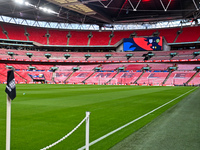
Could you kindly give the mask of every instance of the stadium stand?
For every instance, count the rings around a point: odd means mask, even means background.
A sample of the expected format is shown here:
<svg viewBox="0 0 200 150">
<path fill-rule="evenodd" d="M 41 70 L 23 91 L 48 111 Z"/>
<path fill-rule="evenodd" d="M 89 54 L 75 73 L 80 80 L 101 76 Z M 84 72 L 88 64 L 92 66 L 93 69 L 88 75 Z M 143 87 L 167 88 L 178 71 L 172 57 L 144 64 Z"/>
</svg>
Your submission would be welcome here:
<svg viewBox="0 0 200 150">
<path fill-rule="evenodd" d="M 167 72 L 151 72 L 149 76 L 148 77 L 148 84 L 151 85 L 162 85 L 162 84 L 166 78 L 169 73 Z"/>
<path fill-rule="evenodd" d="M 58 30 L 49 30 L 50 37 L 49 38 L 49 44 L 52 45 L 67 45 L 67 37 L 68 31 Z"/>
<path fill-rule="evenodd" d="M 168 85 L 183 85 L 197 72 L 195 71 L 175 71 L 173 72 L 172 72 L 170 76 L 167 80 L 165 84 Z"/>
<path fill-rule="evenodd" d="M 177 35 L 178 30 L 180 30 L 180 28 L 172 28 L 170 29 L 160 29 L 158 30 L 159 34 L 159 36 L 161 36 L 165 37 L 165 38 L 168 44 L 169 43 L 173 43 Z"/>
<path fill-rule="evenodd" d="M 150 30 L 137 30 L 136 32 L 137 36 L 142 36 L 143 37 L 148 36 L 152 36 L 155 31 L 156 33 L 156 30 L 154 29 Z"/>
<path fill-rule="evenodd" d="M 200 73 L 196 73 L 198 74 L 187 84 L 190 85 L 200 85 Z"/>
<path fill-rule="evenodd" d="M 147 66 L 145 65 L 147 64 L 129 64 L 131 65 L 128 64 L 124 66 L 126 71 L 140 71 L 142 68 L 143 67 Z"/>
<path fill-rule="evenodd" d="M 25 74 L 32 73 L 34 75 L 41 72 L 35 71 L 35 74 L 27 70 L 29 66 L 36 67 L 37 70 L 45 70 L 42 73 L 47 81 L 59 83 L 67 81 L 70 83 L 80 83 L 84 81 L 88 84 L 107 84 L 108 82 L 112 84 L 132 84 L 138 79 L 137 84 L 144 84 L 161 85 L 169 73 L 168 71 L 168 67 L 177 66 L 177 71 L 172 72 L 166 82 L 167 85 L 183 85 L 188 81 L 190 85 L 197 84 L 193 82 L 198 80 L 198 73 L 196 76 L 194 69 L 199 64 L 188 64 L 188 60 L 195 61 L 199 61 L 200 57 L 199 55 L 195 57 L 193 53 L 199 51 L 199 49 L 173 50 L 169 51 L 154 51 L 155 56 L 151 57 L 148 61 L 145 60 L 143 55 L 148 53 L 148 51 L 130 52 L 66 52 L 27 50 L 8 49 L 0 48 L 0 60 L 8 63 L 0 63 L 0 68 L 5 70 L 6 66 L 12 66 L 15 68 L 17 77 L 17 82 L 32 82 L 32 79 Z M 110 45 L 114 45 L 124 38 L 132 37 L 133 32 L 137 37 L 144 36 L 152 36 L 154 32 L 158 32 L 160 36 L 164 36 L 168 43 L 173 43 L 180 28 L 149 30 L 125 31 L 104 31 L 100 32 L 96 31 L 91 32 L 89 31 L 78 31 L 70 30 L 72 31 L 50 29 L 31 27 L 26 27 L 29 37 L 28 35 L 30 41 L 34 41 L 41 44 L 48 45 L 67 45 L 68 38 L 69 40 L 68 45 L 82 46 L 91 45 L 98 46 L 103 45 L 107 46 L 111 41 Z M 8 24 L 2 24 L 1 32 L 4 28 L 8 33 L 8 38 L 16 40 L 28 40 L 24 34 L 25 32 L 25 27 L 17 25 Z M 177 38 L 176 42 L 188 42 L 197 41 L 200 33 L 199 27 L 184 27 L 181 34 Z M 143 67 L 150 67 L 151 72 L 146 72 L 140 77 Z M 59 68 L 55 73 L 49 72 L 50 68 L 55 66 Z M 101 67 L 101 72 L 94 72 L 94 67 Z M 117 72 L 118 67 L 124 67 L 124 72 Z M 126 54 L 134 54 L 130 59 L 127 59 Z M 0 38 L 7 38 L 3 32 L 0 34 Z M 33 55 L 31 59 L 25 53 L 32 53 Z M 171 57 L 169 53 L 177 53 L 177 56 Z M 52 54 L 49 59 L 45 57 L 45 54 Z M 70 56 L 67 60 L 64 56 L 65 54 L 69 54 Z M 87 54 L 92 55 L 86 60 L 85 54 Z M 111 57 L 107 59 L 105 55 L 110 53 Z M 8 55 L 8 52 L 14 52 L 13 56 Z M 87 37 L 90 33 L 92 34 L 91 38 Z M 111 33 L 113 33 L 114 37 L 110 37 Z M 78 71 L 74 72 L 74 66 Z M 71 37 L 66 37 L 70 33 Z M 83 72 L 83 76 L 78 74 Z M 67 66 L 63 64 L 67 62 Z M 190 83 L 188 79 L 192 79 Z M 49 32 L 49 38 L 47 35 Z M 5 73 L 2 75 L 6 75 L 6 71 Z"/>
<path fill-rule="evenodd" d="M 153 63 L 152 64 L 148 64 L 151 70 L 154 71 L 163 71 L 168 70 L 168 67 L 172 67 L 174 65 L 172 64 L 167 64 L 161 63 L 157 64 Z"/>
<path fill-rule="evenodd" d="M 25 31 L 24 26 L 15 25 L 11 24 L 13 25 L 9 24 L 3 24 L 4 29 L 7 31 L 9 39 L 16 40 L 22 40 L 26 41 L 27 39 L 25 35 Z M 16 29 L 17 27 L 17 31 Z"/>
<path fill-rule="evenodd" d="M 53 65 L 37 65 L 33 64 L 32 67 L 36 67 L 37 70 L 50 70 L 52 66 L 53 68 Z"/>
<path fill-rule="evenodd" d="M 124 66 L 121 64 L 106 64 L 101 66 L 102 69 L 100 70 L 105 71 L 115 71 L 117 68 L 122 67 Z"/>
<path fill-rule="evenodd" d="M 33 82 L 32 78 L 28 75 L 30 72 L 31 71 L 24 71 L 21 70 L 14 72 L 19 75 L 21 78 L 25 79 L 25 82 L 30 83 L 28 82 Z"/>
<path fill-rule="evenodd" d="M 74 71 L 56 71 L 54 77 L 53 76 L 54 80 L 53 78 L 54 82 L 59 83 L 65 83 L 65 82 L 70 76 L 73 72 Z"/>
<path fill-rule="evenodd" d="M 114 33 L 114 37 L 113 37 L 110 45 L 114 45 L 118 42 L 124 38 L 129 38 L 132 32 L 133 34 L 133 31 L 132 31 L 115 31 Z"/>
<path fill-rule="evenodd" d="M 6 65 L 4 63 L 0 63 L 0 67 L 1 71 L 3 69 L 5 69 Z"/>
<path fill-rule="evenodd" d="M 79 71 L 92 71 L 94 68 L 100 66 L 98 65 L 79 65 L 78 67 L 80 68 Z"/>
<path fill-rule="evenodd" d="M 93 74 L 90 78 L 85 81 L 86 84 L 101 84 L 99 85 L 105 84 L 114 77 L 117 73 L 116 72 L 112 73 L 114 72 L 97 72 Z"/>
<path fill-rule="evenodd" d="M 6 35 L 4 33 L 2 28 L 0 26 L 0 38 L 3 39 L 7 39 Z"/>
<path fill-rule="evenodd" d="M 69 45 L 87 45 L 88 43 L 88 36 L 90 32 L 86 31 L 70 31 L 71 36 L 69 41 Z"/>
<path fill-rule="evenodd" d="M 83 83 L 83 81 L 87 79 L 89 77 L 95 72 L 92 71 L 77 71 L 74 73 L 73 74 L 67 81 L 67 83 L 74 83 L 78 84 L 79 83 Z"/>
<path fill-rule="evenodd" d="M 183 27 L 182 30 L 182 32 L 178 37 L 176 41 L 176 43 L 185 42 L 190 42 L 197 41 L 200 35 L 200 32 L 199 27 Z"/>
<path fill-rule="evenodd" d="M 137 84 L 142 85 L 146 85 L 150 83 L 148 79 L 148 78 L 151 73 L 152 72 L 146 72 L 137 80 Z"/>
<path fill-rule="evenodd" d="M 131 73 L 125 72 L 119 72 L 111 81 L 112 84 L 116 84 L 117 81 L 117 84 L 124 84 L 122 85 L 127 84 L 132 84 L 134 83 L 137 78 L 138 80 L 138 77 L 143 73 L 141 72 L 129 72 Z"/>
<path fill-rule="evenodd" d="M 28 70 L 29 65 L 27 64 L 8 64 L 6 65 L 11 66 L 18 70 Z"/>
<path fill-rule="evenodd" d="M 91 38 L 90 45 L 108 45 L 110 39 L 109 34 L 110 36 L 110 32 L 92 32 L 93 37 Z"/>
<path fill-rule="evenodd" d="M 178 64 L 178 69 L 176 70 L 180 71 L 184 71 L 189 70 L 187 71 L 191 70 L 190 71 L 194 70 L 197 65 L 198 67 L 198 64 Z"/>
<path fill-rule="evenodd" d="M 73 67 L 77 67 L 77 65 L 56 65 L 57 68 L 58 66 L 58 71 L 72 71 Z"/>
<path fill-rule="evenodd" d="M 7 81 L 7 76 L 5 76 L 1 74 L 0 75 L 0 82 L 1 84 Z"/>
<path fill-rule="evenodd" d="M 47 33 L 46 29 L 40 28 L 26 27 L 28 28 L 26 28 L 29 35 L 29 40 L 32 41 L 42 44 L 47 45 L 47 39 L 46 35 Z"/>
</svg>

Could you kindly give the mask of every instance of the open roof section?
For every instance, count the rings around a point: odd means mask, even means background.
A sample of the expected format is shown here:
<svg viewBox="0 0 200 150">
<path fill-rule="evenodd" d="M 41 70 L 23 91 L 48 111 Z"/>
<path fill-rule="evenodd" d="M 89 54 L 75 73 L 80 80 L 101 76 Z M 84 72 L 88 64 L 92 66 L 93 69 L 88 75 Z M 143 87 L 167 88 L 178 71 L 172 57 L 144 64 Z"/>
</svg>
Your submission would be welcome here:
<svg viewBox="0 0 200 150">
<path fill-rule="evenodd" d="M 0 15 L 15 18 L 32 20 L 36 22 L 44 21 L 47 22 L 53 22 L 55 28 L 63 28 L 65 23 L 65 28 L 69 27 L 74 24 L 76 27 L 72 29 L 84 29 L 83 26 L 87 26 L 87 29 L 91 28 L 97 30 L 97 26 L 103 27 L 108 29 L 114 27 L 114 30 L 131 30 L 132 28 L 137 29 L 153 28 L 172 27 L 177 26 L 173 23 L 167 26 L 166 25 L 169 21 L 176 20 L 181 21 L 187 25 L 191 24 L 190 21 L 193 21 L 199 18 L 200 14 L 199 7 L 200 7 L 199 0 L 17 0 L 25 2 L 23 4 L 19 4 L 14 1 L 16 0 L 0 0 Z M 48 13 L 41 10 L 50 9 L 56 13 Z M 51 28 L 52 26 L 47 24 L 46 26 Z M 38 26 L 45 27 L 44 25 L 33 25 Z M 27 2 L 32 5 L 26 5 L 26 1 Z M 165 21 L 164 25 L 160 24 Z M 1 19 L 2 22 L 6 19 Z M 86 24 L 92 24 L 92 27 L 89 25 Z M 62 25 L 55 25 L 57 23 Z M 35 24 L 41 24 L 40 22 Z M 28 25 L 30 23 L 25 23 Z M 9 21 L 13 23 L 13 21 Z M 161 25 L 157 27 L 157 25 Z"/>
</svg>

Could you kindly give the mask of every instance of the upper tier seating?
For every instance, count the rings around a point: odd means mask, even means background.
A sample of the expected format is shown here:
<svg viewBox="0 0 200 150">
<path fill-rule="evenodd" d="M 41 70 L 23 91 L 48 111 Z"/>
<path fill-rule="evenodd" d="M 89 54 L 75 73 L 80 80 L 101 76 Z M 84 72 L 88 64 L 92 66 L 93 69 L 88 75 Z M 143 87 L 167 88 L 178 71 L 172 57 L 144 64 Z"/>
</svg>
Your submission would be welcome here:
<svg viewBox="0 0 200 150">
<path fill-rule="evenodd" d="M 23 41 L 27 40 L 26 36 L 25 35 L 25 31 L 24 26 L 15 25 L 7 24 L 3 24 L 4 29 L 7 31 L 9 39 L 18 40 L 25 40 Z"/>
<path fill-rule="evenodd" d="M 182 32 L 178 37 L 176 41 L 176 43 L 183 42 L 190 42 L 197 41 L 200 36 L 200 28 L 198 27 L 183 27 Z"/>
<path fill-rule="evenodd" d="M 149 30 L 139 30 L 135 31 L 138 37 L 139 36 L 145 36 L 143 37 L 148 36 L 152 36 L 155 31 L 156 33 L 156 30 L 155 29 L 151 29 Z"/>
<path fill-rule="evenodd" d="M 69 45 L 87 45 L 88 43 L 88 36 L 90 32 L 86 31 L 70 31 L 71 36 L 69 41 Z"/>
<path fill-rule="evenodd" d="M 46 35 L 47 33 L 46 29 L 40 28 L 28 27 L 26 28 L 28 33 L 29 33 L 29 39 L 30 41 L 34 41 L 45 45 L 47 44 L 47 39 Z"/>
<path fill-rule="evenodd" d="M 124 38 L 129 38 L 130 34 L 134 32 L 132 31 L 115 31 L 114 33 L 114 37 L 113 37 L 110 45 L 114 45 L 118 42 Z"/>
<path fill-rule="evenodd" d="M 169 43 L 173 43 L 177 35 L 177 31 L 181 29 L 179 28 L 172 28 L 168 29 L 160 29 L 158 30 L 160 34 L 158 35 L 161 36 L 165 37 L 165 38 L 168 44 Z"/>
<path fill-rule="evenodd" d="M 62 30 L 49 30 L 50 37 L 49 38 L 49 44 L 52 45 L 67 45 L 67 37 L 68 31 Z"/>
<path fill-rule="evenodd" d="M 101 46 L 102 45 L 108 45 L 110 40 L 111 39 L 111 41 L 110 45 L 114 45 L 118 42 L 124 38 L 129 38 L 131 34 L 135 32 L 137 35 L 137 37 L 145 36 L 144 37 L 152 36 L 154 32 L 158 31 L 159 32 L 159 36 L 161 36 L 165 37 L 166 41 L 169 43 L 173 43 L 177 35 L 177 31 L 181 30 L 179 29 L 181 28 L 168 28 L 166 29 L 150 29 L 146 30 L 124 31 L 115 31 L 113 32 L 114 36 L 112 38 L 109 37 L 112 32 L 110 31 L 104 31 L 100 32 L 96 31 L 74 31 L 65 30 L 49 29 L 49 45 L 67 45 L 67 35 L 70 31 L 71 36 L 69 39 L 69 45 L 76 45 L 80 46 L 83 45 L 83 46 L 87 45 L 89 40 L 88 35 L 92 32 L 92 36 L 90 40 L 90 44 L 88 45 L 97 45 Z M 25 26 L 4 23 L 2 25 L 5 30 L 8 34 L 9 39 L 18 40 L 27 40 L 27 38 L 24 33 L 25 33 Z M 180 35 L 179 33 L 176 43 L 181 42 L 190 42 L 197 41 L 200 36 L 200 28 L 199 26 L 197 27 L 183 27 L 182 32 Z M 31 27 L 26 27 L 26 29 L 29 35 L 29 39 L 30 41 L 34 41 L 42 44 L 47 45 L 47 29 L 45 28 Z M 5 39 L 7 39 L 6 35 L 1 31 L 3 31 L 2 27 L 0 30 L 0 38 Z"/>
<path fill-rule="evenodd" d="M 92 32 L 93 36 L 91 39 L 90 44 L 91 45 L 108 45 L 110 37 L 109 36 L 111 32 Z"/>
<path fill-rule="evenodd" d="M 5 39 L 7 39 L 6 35 L 3 33 L 3 30 L 0 26 L 0 38 Z"/>
</svg>

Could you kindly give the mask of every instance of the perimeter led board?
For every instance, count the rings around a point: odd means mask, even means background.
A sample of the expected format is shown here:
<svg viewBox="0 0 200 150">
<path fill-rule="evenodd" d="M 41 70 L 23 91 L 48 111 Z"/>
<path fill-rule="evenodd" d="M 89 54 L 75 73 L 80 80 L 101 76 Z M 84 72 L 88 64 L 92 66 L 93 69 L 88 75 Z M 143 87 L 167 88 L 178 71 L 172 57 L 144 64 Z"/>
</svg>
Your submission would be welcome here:
<svg viewBox="0 0 200 150">
<path fill-rule="evenodd" d="M 161 51 L 163 47 L 163 38 L 161 37 L 139 37 L 137 38 L 125 38 L 123 44 L 123 50 L 126 51 Z"/>
</svg>

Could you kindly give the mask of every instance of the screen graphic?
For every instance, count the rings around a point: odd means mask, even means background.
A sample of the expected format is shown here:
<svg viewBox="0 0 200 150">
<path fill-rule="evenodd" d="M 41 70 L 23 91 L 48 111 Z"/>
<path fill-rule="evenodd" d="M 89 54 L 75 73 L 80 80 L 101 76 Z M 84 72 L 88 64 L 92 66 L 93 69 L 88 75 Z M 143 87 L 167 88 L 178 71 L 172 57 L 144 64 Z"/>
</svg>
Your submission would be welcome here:
<svg viewBox="0 0 200 150">
<path fill-rule="evenodd" d="M 158 51 L 162 50 L 163 41 L 162 43 L 162 37 L 140 37 L 136 38 L 125 38 L 124 40 L 123 47 L 124 51 Z"/>
</svg>

